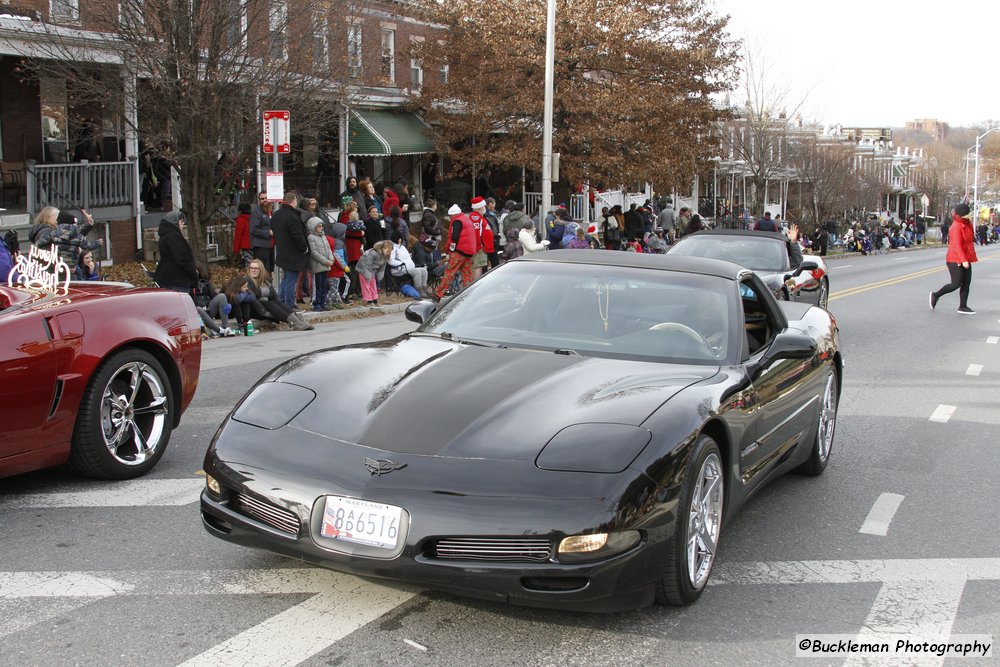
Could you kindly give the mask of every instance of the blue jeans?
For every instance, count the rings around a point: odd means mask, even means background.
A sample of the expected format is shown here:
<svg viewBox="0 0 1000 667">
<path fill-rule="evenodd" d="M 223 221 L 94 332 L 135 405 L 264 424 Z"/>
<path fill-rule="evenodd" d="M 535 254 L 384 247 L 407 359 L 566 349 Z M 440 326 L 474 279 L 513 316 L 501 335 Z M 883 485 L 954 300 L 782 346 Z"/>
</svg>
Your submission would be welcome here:
<svg viewBox="0 0 1000 667">
<path fill-rule="evenodd" d="M 312 306 L 314 310 L 324 310 L 325 304 L 327 298 L 329 282 L 328 279 L 328 273 L 324 272 L 314 273 L 314 290 Z"/>
<path fill-rule="evenodd" d="M 286 269 L 283 269 L 282 277 L 278 288 L 279 294 L 279 300 L 291 310 L 294 310 L 296 304 L 295 295 L 295 288 L 300 272 Z"/>
</svg>

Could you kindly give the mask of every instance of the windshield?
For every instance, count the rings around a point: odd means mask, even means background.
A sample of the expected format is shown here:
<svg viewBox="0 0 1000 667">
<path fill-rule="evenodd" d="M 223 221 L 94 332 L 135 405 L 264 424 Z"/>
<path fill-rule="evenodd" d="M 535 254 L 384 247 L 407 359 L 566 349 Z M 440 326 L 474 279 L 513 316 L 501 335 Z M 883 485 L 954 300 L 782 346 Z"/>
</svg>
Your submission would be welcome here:
<svg viewBox="0 0 1000 667">
<path fill-rule="evenodd" d="M 732 314 L 736 308 L 736 290 L 732 281 L 722 278 L 671 271 L 556 262 L 516 261 L 504 265 L 483 277 L 442 307 L 419 331 L 467 341 L 515 347 L 550 349 L 561 353 L 620 358 L 638 358 L 679 363 L 729 363 L 733 350 Z"/>
<path fill-rule="evenodd" d="M 703 257 L 723 260 L 735 263 L 759 272 L 785 272 L 789 267 L 788 252 L 784 242 L 768 237 L 755 238 L 751 236 L 733 235 L 707 234 L 693 236 L 683 239 L 670 249 L 670 254 Z"/>
</svg>

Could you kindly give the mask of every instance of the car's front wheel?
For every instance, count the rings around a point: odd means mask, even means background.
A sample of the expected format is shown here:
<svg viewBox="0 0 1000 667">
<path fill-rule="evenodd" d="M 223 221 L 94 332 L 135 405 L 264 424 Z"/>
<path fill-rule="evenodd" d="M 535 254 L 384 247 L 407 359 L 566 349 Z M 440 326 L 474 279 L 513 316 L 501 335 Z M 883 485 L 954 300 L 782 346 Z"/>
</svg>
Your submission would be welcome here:
<svg viewBox="0 0 1000 667">
<path fill-rule="evenodd" d="M 136 349 L 125 349 L 111 356 L 95 372 L 84 394 L 77 419 L 69 464 L 81 474 L 108 479 L 130 479 L 144 474 L 154 466 L 162 456 L 169 440 L 173 422 L 173 403 L 169 378 L 160 363 L 149 353 Z"/>
<path fill-rule="evenodd" d="M 657 601 L 664 604 L 685 605 L 694 602 L 705 588 L 715 561 L 720 538 L 725 494 L 724 483 L 725 477 L 720 450 L 712 438 L 703 434 L 697 442 L 686 469 L 682 485 L 680 509 L 677 516 L 677 525 L 668 545 L 669 556 L 664 576 L 658 583 L 656 593 Z"/>
<path fill-rule="evenodd" d="M 817 305 L 822 308 L 826 309 L 828 308 L 829 294 L 829 281 L 824 277 L 820 282 L 819 293 L 817 297 Z"/>
<path fill-rule="evenodd" d="M 823 394 L 821 398 L 820 412 L 815 430 L 815 439 L 808 459 L 797 469 L 801 473 L 814 476 L 822 474 L 827 466 L 832 449 L 835 433 L 837 411 L 839 403 L 838 377 L 835 369 L 831 368 L 828 372 Z"/>
</svg>

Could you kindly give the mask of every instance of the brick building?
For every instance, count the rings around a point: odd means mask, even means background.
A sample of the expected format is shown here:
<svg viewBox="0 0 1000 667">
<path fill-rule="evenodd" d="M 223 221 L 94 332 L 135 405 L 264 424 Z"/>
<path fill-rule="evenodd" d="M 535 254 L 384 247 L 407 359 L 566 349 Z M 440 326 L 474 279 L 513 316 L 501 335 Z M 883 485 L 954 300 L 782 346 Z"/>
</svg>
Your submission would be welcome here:
<svg viewBox="0 0 1000 667">
<path fill-rule="evenodd" d="M 130 260 L 143 243 L 143 229 L 157 226 L 162 213 L 146 199 L 139 152 L 145 124 L 133 101 L 142 95 L 143 79 L 134 80 L 107 41 L 115 38 L 115 29 L 101 29 L 110 0 L 15 0 L 0 9 L 0 172 L 3 180 L 0 227 L 25 229 L 32 214 L 44 205 L 89 209 L 99 223 L 109 261 Z M 292 60 L 303 50 L 322 65 L 309 74 L 340 82 L 337 97 L 318 101 L 330 109 L 328 128 L 304 135 L 292 122 L 291 153 L 283 164 L 286 186 L 316 193 L 322 204 L 335 203 L 347 174 L 372 177 L 373 181 L 390 184 L 402 176 L 419 202 L 424 195 L 426 181 L 434 179 L 439 163 L 422 118 L 402 109 L 411 91 L 420 87 L 426 72 L 405 54 L 411 41 L 433 38 L 436 28 L 414 17 L 413 5 L 405 0 L 366 0 L 359 2 L 308 3 L 303 0 L 256 0 L 273 17 L 284 17 L 289 27 L 307 18 L 320 21 L 308 40 L 292 39 L 270 27 L 271 48 L 282 48 Z M 25 65 L 25 57 L 50 57 L 52 40 L 60 39 L 59 57 L 98 64 L 108 76 L 121 75 L 125 104 L 105 105 L 82 101 L 62 78 L 34 74 Z M 255 0 L 217 0 L 244 18 L 233 22 L 234 35 L 247 30 L 245 8 Z M 269 169 L 269 156 L 262 157 L 241 198 L 262 187 L 262 172 Z M 119 13 L 125 5 L 141 11 L 153 3 L 142 0 L 117 0 Z M 163 5 L 182 0 L 157 0 Z"/>
</svg>

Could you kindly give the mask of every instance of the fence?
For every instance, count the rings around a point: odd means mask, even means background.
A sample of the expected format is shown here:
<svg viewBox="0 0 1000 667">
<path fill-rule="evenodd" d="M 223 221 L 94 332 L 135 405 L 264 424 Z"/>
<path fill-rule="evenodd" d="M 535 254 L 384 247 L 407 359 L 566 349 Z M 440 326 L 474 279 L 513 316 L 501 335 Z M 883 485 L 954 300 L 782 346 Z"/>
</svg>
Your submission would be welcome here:
<svg viewBox="0 0 1000 667">
<path fill-rule="evenodd" d="M 621 207 L 623 211 L 628 211 L 632 202 L 641 207 L 649 197 L 644 193 L 626 193 L 620 190 L 610 190 L 606 191 L 592 191 L 595 200 L 589 211 L 588 220 L 592 222 L 601 220 L 601 210 L 604 206 L 609 209 L 616 205 Z M 585 198 L 584 194 L 572 194 L 570 198 L 569 206 L 570 214 L 574 220 L 582 220 L 584 216 Z M 541 205 L 541 193 L 533 192 L 525 192 L 522 197 L 526 212 L 531 216 Z"/>
<path fill-rule="evenodd" d="M 29 216 L 33 216 L 38 210 L 49 205 L 65 208 L 89 209 L 116 206 L 129 206 L 135 215 L 134 186 L 135 163 L 131 161 L 90 163 L 86 161 L 68 164 L 39 164 L 27 161 L 27 205 Z"/>
</svg>

